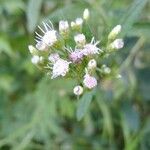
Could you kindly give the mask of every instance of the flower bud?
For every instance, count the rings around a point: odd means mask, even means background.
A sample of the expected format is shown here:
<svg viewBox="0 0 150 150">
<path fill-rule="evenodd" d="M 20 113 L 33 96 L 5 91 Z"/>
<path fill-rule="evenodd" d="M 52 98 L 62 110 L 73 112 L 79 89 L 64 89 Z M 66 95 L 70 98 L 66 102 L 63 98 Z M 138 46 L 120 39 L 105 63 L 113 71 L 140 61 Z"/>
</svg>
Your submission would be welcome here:
<svg viewBox="0 0 150 150">
<path fill-rule="evenodd" d="M 75 21 L 76 25 L 78 26 L 82 26 L 83 22 L 83 19 L 81 18 L 77 18 Z"/>
<path fill-rule="evenodd" d="M 34 55 L 31 59 L 31 62 L 36 65 L 40 62 L 40 57 L 38 55 Z"/>
<path fill-rule="evenodd" d="M 77 86 L 75 86 L 73 90 L 74 94 L 79 96 L 80 95 L 83 93 L 83 87 L 79 85 Z"/>
<path fill-rule="evenodd" d="M 71 27 L 74 28 L 75 28 L 76 24 L 76 23 L 72 21 L 71 23 Z"/>
<path fill-rule="evenodd" d="M 86 8 L 83 13 L 83 18 L 84 20 L 88 20 L 89 18 L 89 10 Z"/>
<path fill-rule="evenodd" d="M 69 27 L 68 21 L 63 21 L 62 19 L 59 23 L 59 31 L 66 31 L 70 28 Z"/>
<path fill-rule="evenodd" d="M 38 54 L 38 50 L 32 45 L 29 45 L 28 48 L 31 54 L 34 55 Z"/>
<path fill-rule="evenodd" d="M 123 48 L 124 44 L 123 39 L 117 39 L 111 43 L 111 48 L 114 49 L 119 49 Z"/>
<path fill-rule="evenodd" d="M 83 22 L 83 19 L 82 18 L 78 18 L 73 22 L 72 20 L 71 24 L 71 28 L 76 30 L 80 30 L 82 26 Z"/>
<path fill-rule="evenodd" d="M 84 45 L 86 41 L 85 36 L 84 34 L 79 34 L 75 36 L 74 35 L 74 39 L 77 45 L 82 46 Z"/>
<path fill-rule="evenodd" d="M 88 66 L 88 70 L 92 70 L 96 68 L 97 64 L 97 63 L 95 59 L 93 59 L 89 61 Z"/>
<path fill-rule="evenodd" d="M 121 31 L 121 25 L 118 25 L 114 27 L 108 36 L 108 39 L 112 40 L 116 38 L 116 37 Z"/>
<path fill-rule="evenodd" d="M 103 66 L 102 64 L 102 69 L 105 74 L 109 74 L 111 71 L 111 69 L 104 64 Z"/>
<path fill-rule="evenodd" d="M 59 22 L 59 30 L 61 35 L 65 38 L 67 38 L 69 34 L 69 26 L 68 21 L 63 21 L 63 20 Z"/>
</svg>

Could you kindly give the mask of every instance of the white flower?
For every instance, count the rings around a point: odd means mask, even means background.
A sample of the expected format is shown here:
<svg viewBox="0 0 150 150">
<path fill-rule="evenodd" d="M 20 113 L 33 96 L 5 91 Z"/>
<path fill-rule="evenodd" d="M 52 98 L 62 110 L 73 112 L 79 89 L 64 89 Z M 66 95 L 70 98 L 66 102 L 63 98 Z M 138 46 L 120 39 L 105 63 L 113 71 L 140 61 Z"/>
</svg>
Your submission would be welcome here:
<svg viewBox="0 0 150 150">
<path fill-rule="evenodd" d="M 28 48 L 31 54 L 32 54 L 35 49 L 35 47 L 31 45 L 29 45 Z"/>
<path fill-rule="evenodd" d="M 47 46 L 44 42 L 40 41 L 38 41 L 36 45 L 36 48 L 41 51 L 43 51 L 47 50 Z"/>
<path fill-rule="evenodd" d="M 91 76 L 88 74 L 87 73 L 84 77 L 83 83 L 85 87 L 88 87 L 86 88 L 91 89 L 97 86 L 97 81 L 95 77 Z"/>
<path fill-rule="evenodd" d="M 52 79 L 57 77 L 60 76 L 65 76 L 66 74 L 69 70 L 69 66 L 70 62 L 67 61 L 62 59 L 58 59 L 53 65 L 52 72 L 52 78 L 51 76 Z"/>
<path fill-rule="evenodd" d="M 75 21 L 76 25 L 81 26 L 83 23 L 83 19 L 81 18 L 77 18 Z"/>
<path fill-rule="evenodd" d="M 38 27 L 41 31 L 41 33 L 42 31 L 44 35 L 43 36 L 39 34 L 36 32 L 36 36 L 37 34 L 36 39 L 37 43 L 36 47 L 39 48 L 40 46 L 40 50 L 44 50 L 43 49 L 47 47 L 45 46 L 52 46 L 57 40 L 57 34 L 56 30 L 53 29 L 53 26 L 51 22 L 50 21 L 51 26 L 47 23 L 45 23 L 43 22 L 44 29 L 42 29 L 39 25 Z"/>
<path fill-rule="evenodd" d="M 69 26 L 68 21 L 63 21 L 62 19 L 59 23 L 59 31 L 64 31 L 68 30 Z"/>
<path fill-rule="evenodd" d="M 123 48 L 124 44 L 123 39 L 116 39 L 115 42 L 114 40 L 112 44 L 111 42 L 111 47 L 114 49 L 119 49 Z"/>
<path fill-rule="evenodd" d="M 33 45 L 29 45 L 28 48 L 30 52 L 32 55 L 36 55 L 38 52 L 38 51 Z"/>
<path fill-rule="evenodd" d="M 83 13 L 83 18 L 84 20 L 88 20 L 89 16 L 89 10 L 86 8 Z"/>
<path fill-rule="evenodd" d="M 79 96 L 80 95 L 83 93 L 83 87 L 79 85 L 77 86 L 75 86 L 73 90 L 74 94 Z"/>
<path fill-rule="evenodd" d="M 81 45 L 85 44 L 86 41 L 85 36 L 84 34 L 76 34 L 78 35 L 74 36 L 74 41 L 75 39 L 76 44 L 81 44 Z"/>
<path fill-rule="evenodd" d="M 121 27 L 122 29 L 121 25 L 118 25 L 114 27 L 108 36 L 109 39 L 114 39 L 121 31 Z"/>
<path fill-rule="evenodd" d="M 31 59 L 31 62 L 34 64 L 38 64 L 40 61 L 40 57 L 38 55 L 34 55 Z"/>
<path fill-rule="evenodd" d="M 96 68 L 97 64 L 97 63 L 95 59 L 93 59 L 89 61 L 88 64 L 88 70 L 91 70 Z"/>
<path fill-rule="evenodd" d="M 82 26 L 83 22 L 83 19 L 81 18 L 76 18 L 76 20 L 71 22 L 71 27 L 74 28 Z"/>
<path fill-rule="evenodd" d="M 99 54 L 100 50 L 101 51 L 97 46 L 98 43 L 99 45 L 99 41 L 95 42 L 94 40 L 94 36 L 91 41 L 91 43 L 89 43 L 84 46 L 83 53 L 85 56 L 97 54 Z"/>
<path fill-rule="evenodd" d="M 72 21 L 71 23 L 71 27 L 74 28 L 76 25 L 76 23 Z"/>
<path fill-rule="evenodd" d="M 51 31 L 47 31 L 44 35 L 42 39 L 43 42 L 49 46 L 53 45 L 57 40 L 56 31 L 54 30 L 49 30 Z"/>
</svg>

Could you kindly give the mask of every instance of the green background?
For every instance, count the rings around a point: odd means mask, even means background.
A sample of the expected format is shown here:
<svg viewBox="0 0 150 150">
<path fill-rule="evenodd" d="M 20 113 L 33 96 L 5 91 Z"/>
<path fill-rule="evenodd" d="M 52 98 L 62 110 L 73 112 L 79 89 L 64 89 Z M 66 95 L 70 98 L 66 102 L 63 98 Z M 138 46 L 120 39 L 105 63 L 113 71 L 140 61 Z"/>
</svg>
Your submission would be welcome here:
<svg viewBox="0 0 150 150">
<path fill-rule="evenodd" d="M 150 150 L 150 56 L 150 2 L 147 0 L 42 0 L 0 0 L 0 150 Z M 81 104 L 73 94 L 72 90 L 75 84 L 74 81 L 62 79 L 52 80 L 42 72 L 35 67 L 30 61 L 31 57 L 28 50 L 28 44 L 35 44 L 34 37 L 34 32 L 38 24 L 45 20 L 50 19 L 57 28 L 58 21 L 62 19 L 73 20 L 77 17 L 81 17 L 85 8 L 89 8 L 91 13 L 89 25 L 90 32 L 99 40 L 104 43 L 110 30 L 117 24 L 121 24 L 123 28 L 121 35 L 125 42 L 124 48 L 113 54 L 109 60 L 109 64 L 117 71 L 118 67 L 122 77 L 121 79 L 115 79 L 112 77 L 108 77 L 100 81 L 98 88 L 94 94 L 92 102 L 88 105 L 88 100 Z M 76 113 L 79 103 L 81 108 L 77 112 L 85 115 L 81 121 L 77 121 L 76 117 Z"/>
</svg>

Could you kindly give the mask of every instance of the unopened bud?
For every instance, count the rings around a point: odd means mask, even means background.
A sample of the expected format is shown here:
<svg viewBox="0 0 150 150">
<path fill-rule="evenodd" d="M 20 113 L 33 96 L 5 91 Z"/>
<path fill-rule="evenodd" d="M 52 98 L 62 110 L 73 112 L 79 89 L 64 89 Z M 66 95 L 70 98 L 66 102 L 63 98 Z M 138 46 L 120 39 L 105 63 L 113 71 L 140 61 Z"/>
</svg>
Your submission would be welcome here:
<svg viewBox="0 0 150 150">
<path fill-rule="evenodd" d="M 103 66 L 102 64 L 102 69 L 105 74 L 109 74 L 111 71 L 111 69 L 104 64 Z"/>
<path fill-rule="evenodd" d="M 83 87 L 79 85 L 77 86 L 75 86 L 73 90 L 74 94 L 79 96 L 80 95 L 83 93 Z"/>
<path fill-rule="evenodd" d="M 81 28 L 83 23 L 83 19 L 82 18 L 78 18 L 73 22 L 72 20 L 71 24 L 71 28 L 74 29 L 79 30 Z"/>
<path fill-rule="evenodd" d="M 40 62 L 40 57 L 38 55 L 34 55 L 31 59 L 31 62 L 36 65 Z"/>
<path fill-rule="evenodd" d="M 77 18 L 75 21 L 76 25 L 81 26 L 83 23 L 83 19 L 81 18 Z"/>
<path fill-rule="evenodd" d="M 89 10 L 86 8 L 83 13 L 83 18 L 84 20 L 88 20 L 89 18 Z"/>
<path fill-rule="evenodd" d="M 121 25 L 118 25 L 114 27 L 108 36 L 108 39 L 112 40 L 116 38 L 116 37 L 121 31 Z"/>
<path fill-rule="evenodd" d="M 69 26 L 68 21 L 63 21 L 63 20 L 59 22 L 59 31 L 62 32 L 66 32 L 69 28 Z"/>
<path fill-rule="evenodd" d="M 97 63 L 95 59 L 93 59 L 89 61 L 88 66 L 88 70 L 92 70 L 96 68 L 97 64 Z"/>
<path fill-rule="evenodd" d="M 71 27 L 74 28 L 75 28 L 76 25 L 75 22 L 72 21 L 71 23 Z"/>
<path fill-rule="evenodd" d="M 31 54 L 34 55 L 38 54 L 38 50 L 32 45 L 29 45 L 28 48 Z"/>
</svg>

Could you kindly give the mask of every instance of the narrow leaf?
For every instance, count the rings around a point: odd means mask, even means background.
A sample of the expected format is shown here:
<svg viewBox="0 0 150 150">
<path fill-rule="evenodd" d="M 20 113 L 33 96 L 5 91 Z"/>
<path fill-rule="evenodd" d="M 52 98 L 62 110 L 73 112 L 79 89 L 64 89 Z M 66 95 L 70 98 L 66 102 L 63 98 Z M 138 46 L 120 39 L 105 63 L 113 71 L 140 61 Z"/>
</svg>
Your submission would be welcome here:
<svg viewBox="0 0 150 150">
<path fill-rule="evenodd" d="M 78 122 L 79 121 L 85 116 L 85 115 L 87 111 L 92 100 L 93 95 L 93 91 L 92 91 L 85 93 L 79 101 L 76 114 Z"/>
<path fill-rule="evenodd" d="M 120 23 L 121 24 L 123 25 L 123 33 L 124 35 L 128 33 L 126 32 L 129 32 L 130 29 L 137 19 L 143 9 L 147 2 L 147 0 L 134 0 L 130 7 L 129 8 L 123 16 L 121 16 Z"/>
</svg>

